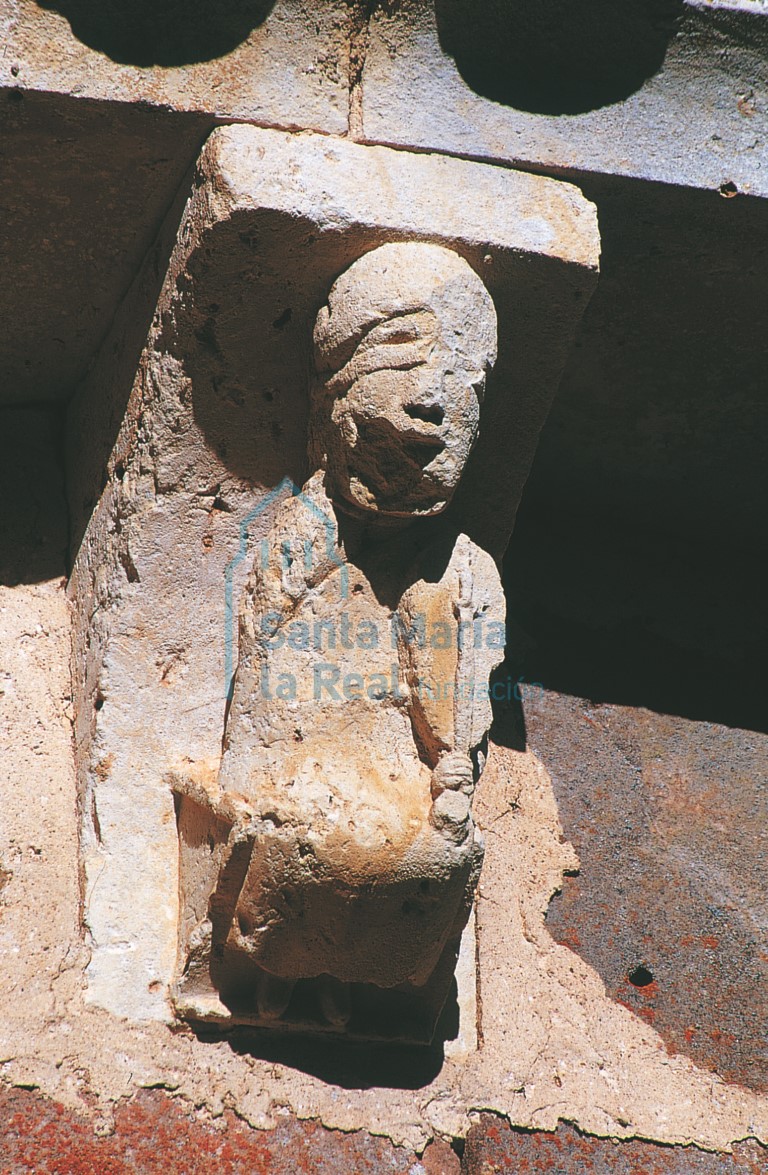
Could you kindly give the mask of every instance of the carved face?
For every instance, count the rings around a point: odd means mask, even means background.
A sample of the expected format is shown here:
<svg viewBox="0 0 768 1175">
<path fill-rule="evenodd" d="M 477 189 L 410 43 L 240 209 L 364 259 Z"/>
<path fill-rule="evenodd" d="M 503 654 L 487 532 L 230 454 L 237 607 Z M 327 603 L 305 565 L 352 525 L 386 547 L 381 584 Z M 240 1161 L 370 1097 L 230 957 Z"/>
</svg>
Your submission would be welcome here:
<svg viewBox="0 0 768 1175">
<path fill-rule="evenodd" d="M 342 505 L 387 516 L 435 515 L 450 502 L 478 433 L 480 409 L 486 374 L 496 355 L 496 319 L 492 301 L 479 278 L 464 260 L 447 250 L 431 245 L 404 244 L 384 246 L 364 256 L 339 279 L 317 321 L 315 337 L 318 378 L 313 406 L 313 443 L 316 459 L 327 470 L 333 494 Z"/>
</svg>

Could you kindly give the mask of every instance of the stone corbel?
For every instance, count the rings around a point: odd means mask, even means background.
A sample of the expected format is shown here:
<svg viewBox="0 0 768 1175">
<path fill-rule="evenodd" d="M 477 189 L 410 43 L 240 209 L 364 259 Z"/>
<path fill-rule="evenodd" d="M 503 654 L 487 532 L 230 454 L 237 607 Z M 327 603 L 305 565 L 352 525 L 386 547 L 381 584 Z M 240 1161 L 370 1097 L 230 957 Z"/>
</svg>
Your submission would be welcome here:
<svg viewBox="0 0 768 1175">
<path fill-rule="evenodd" d="M 544 421 L 597 273 L 598 236 L 594 209 L 572 185 L 461 160 L 239 126 L 214 131 L 201 156 L 139 359 L 126 343 L 154 297 L 151 259 L 73 406 L 70 419 L 70 494 L 81 541 L 72 574 L 84 923 L 91 948 L 89 999 L 120 1015 L 341 1033 L 360 1038 L 430 1041 L 450 987 L 482 857 L 482 840 L 469 811 L 490 722 L 488 676 L 503 654 L 503 600 L 498 571 Z"/>
</svg>

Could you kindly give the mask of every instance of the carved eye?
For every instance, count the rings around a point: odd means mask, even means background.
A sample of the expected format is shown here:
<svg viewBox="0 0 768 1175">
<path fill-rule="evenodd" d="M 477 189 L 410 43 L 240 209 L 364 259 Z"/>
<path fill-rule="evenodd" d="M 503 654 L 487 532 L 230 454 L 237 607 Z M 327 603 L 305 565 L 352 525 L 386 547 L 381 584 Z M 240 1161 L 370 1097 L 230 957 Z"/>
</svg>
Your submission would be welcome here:
<svg viewBox="0 0 768 1175">
<path fill-rule="evenodd" d="M 374 326 L 368 333 L 362 345 L 377 346 L 381 344 L 406 344 L 423 338 L 426 333 L 432 333 L 424 330 L 430 323 L 423 320 L 429 316 L 423 314 L 409 314 L 390 318 Z"/>
</svg>

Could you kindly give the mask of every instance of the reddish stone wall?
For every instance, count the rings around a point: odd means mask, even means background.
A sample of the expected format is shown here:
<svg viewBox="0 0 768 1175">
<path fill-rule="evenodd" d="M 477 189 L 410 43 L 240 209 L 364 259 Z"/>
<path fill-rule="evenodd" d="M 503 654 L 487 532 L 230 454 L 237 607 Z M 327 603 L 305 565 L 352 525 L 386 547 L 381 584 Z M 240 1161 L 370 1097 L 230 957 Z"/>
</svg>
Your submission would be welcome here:
<svg viewBox="0 0 768 1175">
<path fill-rule="evenodd" d="M 486 1114 L 471 1130 L 467 1140 L 462 1169 L 464 1175 L 524 1175 L 616 1175 L 760 1175 L 768 1170 L 768 1153 L 755 1143 L 744 1143 L 737 1147 L 733 1155 L 713 1154 L 691 1148 L 665 1147 L 639 1141 L 620 1142 L 586 1137 L 571 1127 L 563 1126 L 555 1133 L 517 1131 L 498 1119 Z"/>
<path fill-rule="evenodd" d="M 752 1141 L 739 1144 L 732 1155 L 712 1154 L 691 1148 L 665 1147 L 640 1141 L 618 1142 L 584 1136 L 568 1125 L 553 1133 L 520 1131 L 492 1115 L 483 1115 L 469 1132 L 462 1160 L 445 1141 L 432 1142 L 422 1156 L 361 1131 L 348 1134 L 327 1130 L 317 1123 L 286 1118 L 272 1131 L 254 1131 L 228 1111 L 217 1120 L 201 1120 L 181 1102 L 159 1091 L 147 1091 L 117 1107 L 113 1134 L 96 1136 L 89 1121 L 33 1091 L 6 1088 L 0 1095 L 0 1175 L 124 1175 L 241 1175 L 301 1175 L 487 1175 L 552 1173 L 556 1175 L 760 1175 L 768 1170 L 768 1152 Z"/>
<path fill-rule="evenodd" d="M 228 1112 L 215 1121 L 201 1121 L 186 1105 L 158 1091 L 147 1091 L 116 1108 L 114 1134 L 97 1138 L 89 1121 L 31 1091 L 13 1089 L 0 1093 L 0 1172 L 4 1175 L 34 1172 L 38 1175 L 202 1175 L 288 1175 L 354 1175 L 459 1175 L 459 1159 L 445 1142 L 431 1143 L 423 1157 L 363 1132 L 347 1134 L 327 1130 L 315 1123 L 286 1118 L 272 1131 L 255 1131 Z"/>
</svg>

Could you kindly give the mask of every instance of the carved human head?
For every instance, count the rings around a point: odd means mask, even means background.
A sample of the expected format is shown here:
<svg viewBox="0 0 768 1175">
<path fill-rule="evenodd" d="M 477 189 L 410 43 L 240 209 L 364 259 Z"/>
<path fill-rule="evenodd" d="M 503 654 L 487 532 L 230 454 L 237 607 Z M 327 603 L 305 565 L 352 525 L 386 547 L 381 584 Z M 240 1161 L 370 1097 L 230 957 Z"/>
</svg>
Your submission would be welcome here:
<svg viewBox="0 0 768 1175">
<path fill-rule="evenodd" d="M 317 318 L 314 333 L 315 376 L 310 431 L 310 458 L 326 471 L 332 497 L 349 510 L 388 516 L 427 516 L 440 513 L 451 500 L 477 435 L 486 375 L 496 359 L 497 325 L 494 303 L 483 283 L 466 261 L 448 249 L 431 244 L 401 243 L 384 245 L 364 255 L 338 278 Z"/>
</svg>

